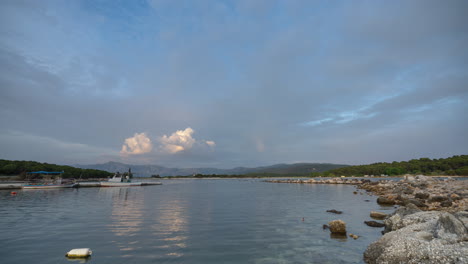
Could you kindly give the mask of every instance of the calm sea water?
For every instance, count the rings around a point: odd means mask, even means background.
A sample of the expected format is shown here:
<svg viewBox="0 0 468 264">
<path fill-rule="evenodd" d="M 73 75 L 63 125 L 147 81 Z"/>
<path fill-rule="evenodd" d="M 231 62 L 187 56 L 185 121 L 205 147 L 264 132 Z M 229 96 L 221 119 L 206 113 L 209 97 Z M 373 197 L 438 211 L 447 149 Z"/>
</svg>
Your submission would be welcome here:
<svg viewBox="0 0 468 264">
<path fill-rule="evenodd" d="M 362 255 L 368 244 L 379 238 L 381 229 L 366 226 L 362 221 L 369 220 L 369 211 L 374 210 L 392 212 L 393 208 L 377 206 L 374 197 L 363 194 L 352 194 L 356 187 L 340 185 L 278 184 L 246 179 L 240 180 L 167 180 L 160 186 L 116 188 L 92 188 L 49 190 L 23 190 L 13 197 L 8 190 L 0 191 L 0 251 L 1 263 L 72 263 L 63 255 L 71 249 L 89 247 L 94 251 L 88 263 L 294 263 L 362 263 Z M 360 235 L 359 239 L 335 239 L 330 237 L 329 231 L 322 229 L 322 225 L 334 219 L 343 219 L 347 224 L 348 232 Z M 338 215 L 327 213 L 328 209 L 342 210 L 344 214 Z"/>
</svg>

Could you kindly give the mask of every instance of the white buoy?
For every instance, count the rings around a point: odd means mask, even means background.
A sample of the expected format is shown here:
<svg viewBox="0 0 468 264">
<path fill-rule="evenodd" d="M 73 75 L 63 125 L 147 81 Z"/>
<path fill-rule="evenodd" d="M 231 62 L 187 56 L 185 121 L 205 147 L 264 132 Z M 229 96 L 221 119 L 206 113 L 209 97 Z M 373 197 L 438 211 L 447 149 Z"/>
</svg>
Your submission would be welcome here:
<svg viewBox="0 0 468 264">
<path fill-rule="evenodd" d="M 67 252 L 65 256 L 69 258 L 85 258 L 91 256 L 92 252 L 89 248 L 81 248 L 77 249 L 73 249 L 68 252 Z"/>
</svg>

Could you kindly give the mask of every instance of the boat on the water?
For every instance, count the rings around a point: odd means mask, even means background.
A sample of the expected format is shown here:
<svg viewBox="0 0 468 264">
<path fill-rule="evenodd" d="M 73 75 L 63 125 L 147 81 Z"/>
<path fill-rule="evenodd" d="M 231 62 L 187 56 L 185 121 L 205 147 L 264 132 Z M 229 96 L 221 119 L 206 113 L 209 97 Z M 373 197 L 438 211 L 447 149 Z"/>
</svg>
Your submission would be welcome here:
<svg viewBox="0 0 468 264">
<path fill-rule="evenodd" d="M 137 186 L 160 185 L 163 183 L 159 182 L 132 182 L 133 175 L 130 168 L 129 171 L 122 174 L 118 172 L 114 174 L 112 178 L 107 181 L 83 182 L 78 182 L 74 179 L 62 179 L 61 175 L 65 172 L 50 172 L 46 171 L 28 172 L 27 184 L 8 185 L 0 184 L 0 189 L 11 189 L 15 188 L 32 189 L 51 189 L 68 188 L 91 187 L 124 187 Z"/>
<path fill-rule="evenodd" d="M 136 186 L 140 186 L 143 184 L 140 182 L 132 182 L 131 179 L 131 170 L 126 174 L 121 174 L 118 172 L 114 174 L 112 178 L 107 181 L 104 181 L 100 182 L 101 187 L 119 187 Z"/>
<path fill-rule="evenodd" d="M 75 183 L 69 184 L 49 184 L 45 183 L 47 184 L 31 184 L 23 185 L 22 188 L 25 189 L 50 189 L 67 188 L 73 188 L 78 186 L 79 185 Z"/>
<path fill-rule="evenodd" d="M 29 183 L 21 186 L 24 189 L 48 189 L 69 188 L 78 187 L 78 184 L 73 181 L 69 179 L 63 180 L 61 176 L 64 172 L 57 172 L 39 171 L 35 171 L 37 172 L 32 172 L 26 173 L 30 176 Z"/>
</svg>

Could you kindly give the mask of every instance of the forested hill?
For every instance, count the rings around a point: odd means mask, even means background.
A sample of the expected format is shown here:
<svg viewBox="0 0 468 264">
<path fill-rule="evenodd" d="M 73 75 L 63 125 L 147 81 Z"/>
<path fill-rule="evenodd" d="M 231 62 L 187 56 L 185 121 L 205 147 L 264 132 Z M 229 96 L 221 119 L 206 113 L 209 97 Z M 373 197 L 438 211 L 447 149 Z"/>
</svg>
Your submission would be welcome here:
<svg viewBox="0 0 468 264">
<path fill-rule="evenodd" d="M 459 155 L 447 158 L 435 159 L 425 158 L 415 159 L 408 161 L 385 163 L 377 163 L 366 165 L 351 166 L 330 170 L 324 173 L 313 173 L 313 176 L 321 175 L 330 176 L 353 176 L 376 175 L 381 175 L 383 174 L 392 176 L 396 175 L 413 174 L 436 175 L 449 175 L 468 176 L 468 155 Z"/>
<path fill-rule="evenodd" d="M 35 162 L 36 161 L 16 161 L 6 160 L 0 159 L 0 175 L 19 175 L 24 176 L 27 172 L 40 171 L 63 171 L 62 177 L 67 178 L 104 178 L 113 174 L 106 171 L 91 169 L 85 169 L 77 168 L 69 166 Z"/>
</svg>

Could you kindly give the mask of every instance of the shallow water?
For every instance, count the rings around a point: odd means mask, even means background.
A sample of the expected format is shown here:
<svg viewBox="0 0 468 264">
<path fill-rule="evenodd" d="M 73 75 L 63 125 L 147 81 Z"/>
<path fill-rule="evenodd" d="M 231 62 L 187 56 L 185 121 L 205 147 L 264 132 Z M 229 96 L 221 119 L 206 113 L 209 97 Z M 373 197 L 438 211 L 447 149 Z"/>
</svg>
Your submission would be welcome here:
<svg viewBox="0 0 468 264">
<path fill-rule="evenodd" d="M 362 263 L 362 255 L 367 245 L 379 238 L 381 229 L 366 226 L 362 221 L 369 220 L 369 211 L 374 210 L 392 212 L 394 207 L 382 207 L 375 203 L 376 198 L 365 194 L 352 194 L 356 187 L 347 185 L 278 184 L 248 179 L 232 180 L 165 180 L 161 186 L 114 188 L 92 188 L 49 190 L 23 190 L 13 197 L 8 190 L 0 191 L 0 253 L 3 263 L 71 263 L 64 255 L 70 249 L 88 247 L 93 250 L 93 256 L 87 263 Z M 348 232 L 362 236 L 356 240 L 350 238 L 332 239 L 328 231 L 322 229 L 322 225 L 334 219 L 343 219 L 347 224 Z M 344 211 L 341 215 L 326 213 L 329 208 Z"/>
</svg>

